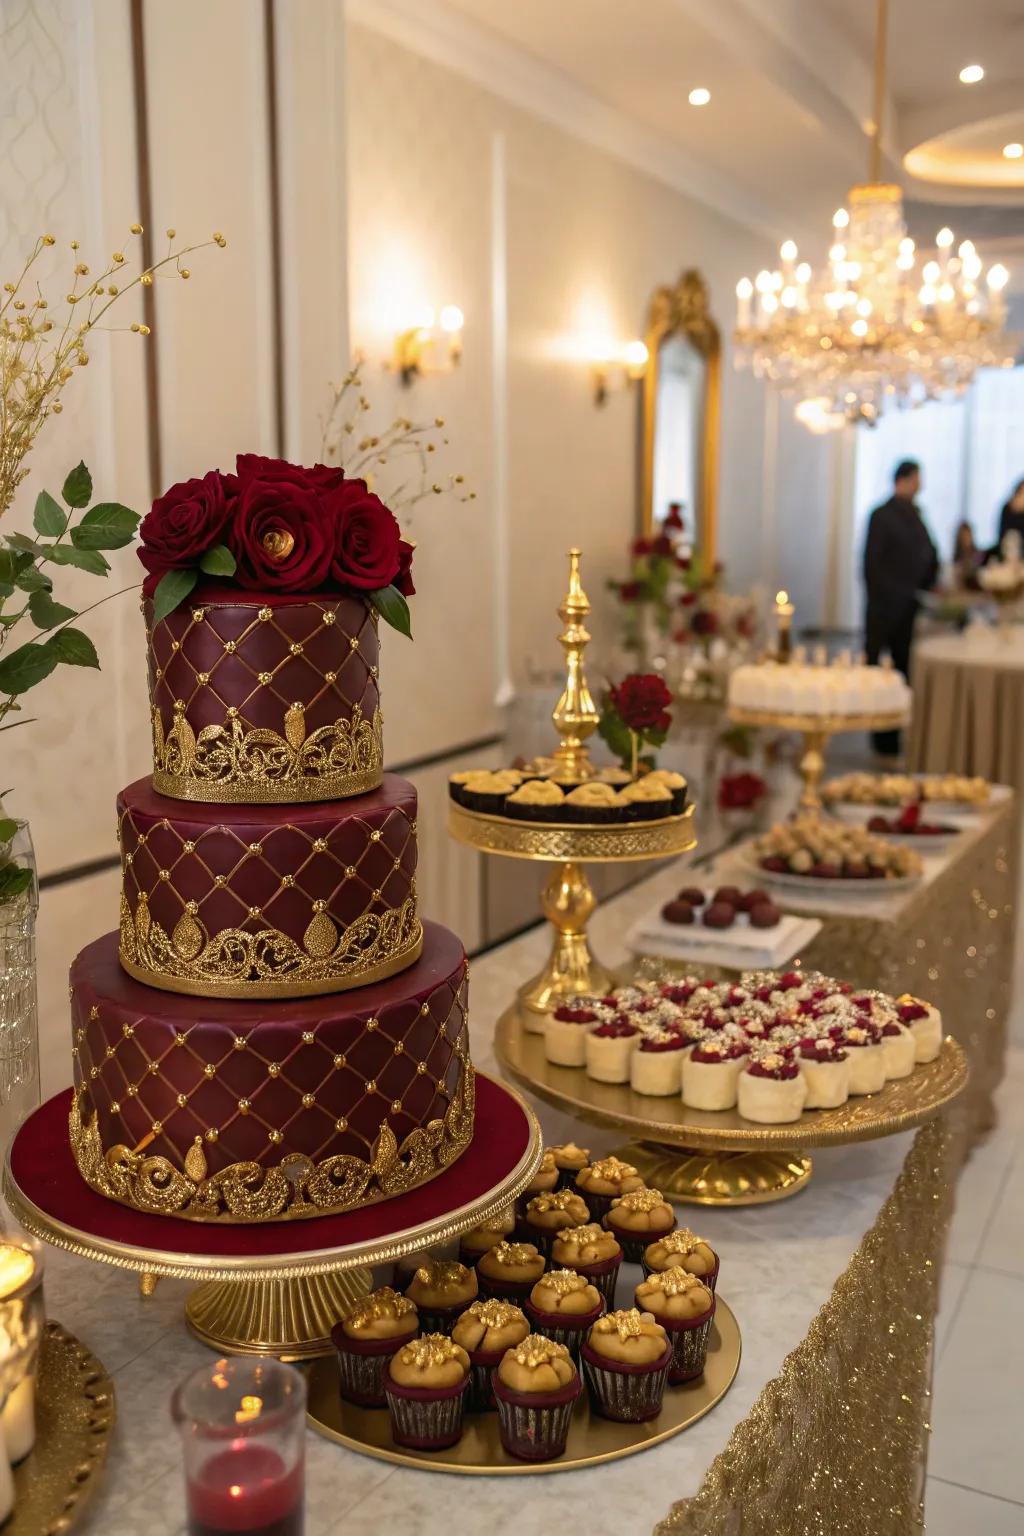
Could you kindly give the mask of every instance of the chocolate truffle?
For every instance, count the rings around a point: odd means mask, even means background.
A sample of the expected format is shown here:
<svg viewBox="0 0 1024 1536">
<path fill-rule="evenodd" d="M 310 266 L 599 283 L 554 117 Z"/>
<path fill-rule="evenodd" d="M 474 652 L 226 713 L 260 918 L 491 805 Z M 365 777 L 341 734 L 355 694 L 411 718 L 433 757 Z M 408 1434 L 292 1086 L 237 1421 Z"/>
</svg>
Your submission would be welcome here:
<svg viewBox="0 0 1024 1536">
<path fill-rule="evenodd" d="M 703 924 L 709 928 L 726 929 L 732 926 L 735 920 L 736 912 L 734 906 L 724 901 L 716 899 L 703 914 Z"/>
<path fill-rule="evenodd" d="M 759 888 L 755 888 L 742 894 L 738 905 L 740 911 L 748 913 L 755 907 L 770 900 L 768 893 Z"/>
<path fill-rule="evenodd" d="M 667 903 L 662 909 L 662 918 L 667 922 L 679 925 L 692 925 L 695 920 L 694 908 L 688 901 L 677 899 Z"/>
<path fill-rule="evenodd" d="M 781 912 L 771 901 L 766 899 L 752 908 L 749 914 L 750 925 L 755 928 L 764 929 L 771 928 L 777 925 L 781 919 Z"/>
<path fill-rule="evenodd" d="M 713 897 L 713 903 L 726 903 L 737 909 L 741 901 L 743 895 L 737 886 L 725 885 L 716 890 Z"/>
<path fill-rule="evenodd" d="M 692 906 L 696 907 L 704 904 L 706 898 L 703 890 L 699 887 L 686 887 L 678 892 L 678 900 L 687 902 Z"/>
</svg>

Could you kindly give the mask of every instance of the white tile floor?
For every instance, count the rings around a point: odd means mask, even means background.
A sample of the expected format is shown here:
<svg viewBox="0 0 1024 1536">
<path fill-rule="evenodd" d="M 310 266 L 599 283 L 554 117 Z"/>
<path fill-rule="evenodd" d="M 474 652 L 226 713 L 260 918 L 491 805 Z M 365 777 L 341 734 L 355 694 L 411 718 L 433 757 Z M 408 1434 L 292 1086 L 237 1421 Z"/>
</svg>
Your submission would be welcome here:
<svg viewBox="0 0 1024 1536">
<path fill-rule="evenodd" d="M 998 1094 L 999 1126 L 973 1155 L 961 1179 L 949 1245 L 937 1337 L 933 1431 L 928 1471 L 926 1511 L 929 1536 L 962 1536 L 963 1531 L 983 1531 L 989 1536 L 1020 1536 L 1024 1529 L 1024 1403 L 1020 1386 L 1024 1371 L 1024 1044 L 1015 1044 L 1009 1053 L 1007 1075 Z"/>
</svg>

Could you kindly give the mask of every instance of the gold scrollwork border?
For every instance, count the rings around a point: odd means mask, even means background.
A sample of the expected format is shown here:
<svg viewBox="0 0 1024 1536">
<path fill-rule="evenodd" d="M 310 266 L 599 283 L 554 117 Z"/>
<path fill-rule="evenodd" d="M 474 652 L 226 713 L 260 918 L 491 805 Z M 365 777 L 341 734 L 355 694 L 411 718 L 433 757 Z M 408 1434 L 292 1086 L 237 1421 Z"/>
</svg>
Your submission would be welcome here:
<svg viewBox="0 0 1024 1536">
<path fill-rule="evenodd" d="M 455 839 L 481 851 L 540 861 L 625 862 L 675 856 L 694 847 L 697 841 L 692 827 L 693 805 L 688 806 L 680 816 L 623 824 L 560 825 L 535 822 L 531 823 L 470 811 L 450 801 L 449 808 L 449 832 Z"/>
<path fill-rule="evenodd" d="M 81 1177 L 99 1194 L 139 1211 L 207 1223 L 242 1224 L 313 1218 L 368 1205 L 414 1190 L 439 1174 L 461 1155 L 473 1137 L 475 1109 L 475 1076 L 467 1054 L 459 1052 L 459 1082 L 446 1114 L 413 1131 L 399 1144 L 388 1122 L 383 1120 L 369 1160 L 344 1153 L 317 1162 L 293 1153 L 273 1167 L 246 1161 L 209 1174 L 201 1138 L 197 1138 L 179 1169 L 169 1158 L 140 1154 L 121 1143 L 104 1151 L 96 1113 L 82 1112 L 89 1090 L 80 1087 L 73 1095 L 69 1118 L 69 1139 Z"/>
</svg>

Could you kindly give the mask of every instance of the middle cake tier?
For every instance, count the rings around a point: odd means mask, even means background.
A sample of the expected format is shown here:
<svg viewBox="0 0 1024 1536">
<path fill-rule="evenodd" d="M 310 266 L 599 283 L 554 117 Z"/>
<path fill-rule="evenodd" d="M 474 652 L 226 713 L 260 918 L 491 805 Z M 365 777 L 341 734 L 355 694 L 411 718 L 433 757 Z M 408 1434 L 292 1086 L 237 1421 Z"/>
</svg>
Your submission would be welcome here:
<svg viewBox="0 0 1024 1536">
<path fill-rule="evenodd" d="M 367 985 L 406 968 L 419 957 L 423 940 L 415 899 L 417 791 L 406 779 L 386 774 L 378 790 L 340 802 L 253 806 L 185 803 L 157 794 L 149 777 L 126 787 L 118 797 L 118 827 L 122 864 L 120 957 L 123 968 L 139 981 L 162 989 L 208 997 L 258 998 L 318 995 Z"/>
</svg>

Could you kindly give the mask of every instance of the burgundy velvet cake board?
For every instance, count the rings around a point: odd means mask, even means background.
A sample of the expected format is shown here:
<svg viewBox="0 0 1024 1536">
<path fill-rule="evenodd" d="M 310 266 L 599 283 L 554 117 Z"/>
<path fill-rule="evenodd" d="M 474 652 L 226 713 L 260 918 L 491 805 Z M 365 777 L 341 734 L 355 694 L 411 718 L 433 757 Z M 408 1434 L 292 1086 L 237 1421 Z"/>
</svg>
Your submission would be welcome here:
<svg viewBox="0 0 1024 1536">
<path fill-rule="evenodd" d="M 330 1350 L 329 1330 L 345 1302 L 370 1286 L 369 1267 L 431 1244 L 446 1242 L 512 1202 L 526 1186 L 541 1161 L 541 1137 L 535 1116 L 513 1089 L 477 1073 L 475 1135 L 465 1153 L 429 1183 L 395 1198 L 337 1215 L 251 1225 L 195 1222 L 135 1211 L 93 1192 L 80 1176 L 71 1153 L 67 1129 L 71 1090 L 54 1096 L 28 1117 L 8 1148 L 3 1192 L 13 1214 L 30 1232 L 64 1250 L 153 1278 L 162 1275 L 206 1282 L 190 1295 L 185 1312 L 192 1331 L 219 1350 L 309 1358 Z"/>
</svg>

